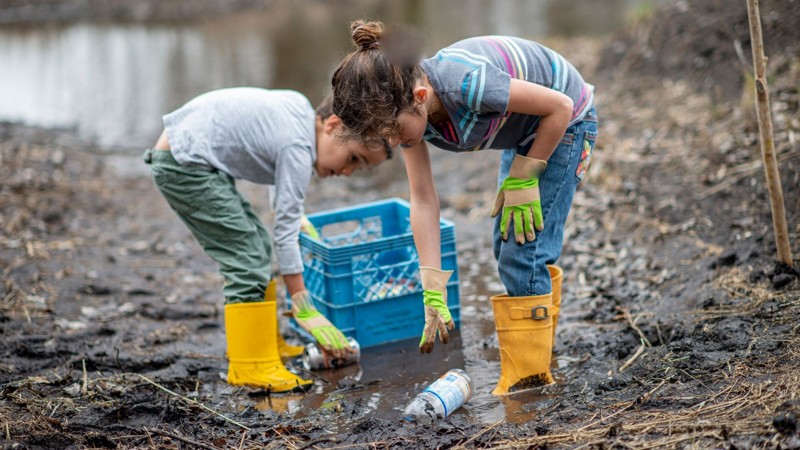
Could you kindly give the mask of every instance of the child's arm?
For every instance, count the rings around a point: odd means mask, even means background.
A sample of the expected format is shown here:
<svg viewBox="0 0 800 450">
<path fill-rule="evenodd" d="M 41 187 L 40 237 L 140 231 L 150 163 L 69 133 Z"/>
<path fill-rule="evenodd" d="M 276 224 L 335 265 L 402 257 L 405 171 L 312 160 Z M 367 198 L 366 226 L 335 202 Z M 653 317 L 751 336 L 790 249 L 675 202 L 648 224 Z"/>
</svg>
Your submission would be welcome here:
<svg viewBox="0 0 800 450">
<path fill-rule="evenodd" d="M 546 162 L 552 154 L 562 138 L 572 116 L 573 102 L 571 98 L 560 92 L 537 84 L 522 80 L 512 79 L 510 86 L 508 106 L 508 112 L 527 114 L 541 116 L 540 122 L 536 132 L 536 137 L 526 156 Z"/>
<path fill-rule="evenodd" d="M 290 296 L 296 293 L 301 291 L 306 290 L 302 272 L 297 274 L 284 274 L 283 279 L 287 290 Z"/>
<path fill-rule="evenodd" d="M 540 85 L 522 80 L 511 79 L 507 112 L 535 115 L 541 117 L 536 132 L 536 136 L 526 156 L 516 155 L 512 163 L 509 174 L 500 187 L 491 216 L 494 217 L 501 213 L 500 229 L 503 240 L 507 240 L 512 223 L 516 242 L 521 245 L 528 241 L 535 241 L 536 231 L 542 231 L 544 226 L 538 184 L 540 174 L 545 170 L 548 160 L 560 142 L 572 117 L 573 101 L 563 93 Z"/>
<path fill-rule="evenodd" d="M 427 145 L 424 141 L 413 147 L 403 151 L 410 188 L 411 208 L 411 223 L 415 244 L 420 260 L 420 274 L 423 290 L 423 300 L 425 307 L 425 324 L 419 346 L 421 353 L 430 353 L 434 347 L 437 331 L 442 342 L 446 344 L 449 339 L 448 330 L 454 329 L 454 322 L 447 306 L 447 293 L 446 286 L 452 271 L 441 271 L 440 220 L 440 210 L 428 152 Z"/>
<path fill-rule="evenodd" d="M 427 145 L 424 141 L 414 147 L 403 150 L 403 155 L 410 187 L 411 223 L 415 243 L 420 261 L 420 266 L 439 268 L 441 264 L 440 245 L 440 210 L 438 198 L 433 178 Z"/>
<path fill-rule="evenodd" d="M 304 284 L 302 259 L 299 246 L 299 235 L 306 189 L 310 181 L 312 162 L 309 152 L 304 149 L 293 150 L 290 146 L 281 151 L 277 161 L 275 189 L 275 220 L 273 231 L 275 244 L 274 248 L 280 267 L 280 271 L 292 300 L 293 315 L 298 324 L 312 335 L 324 349 L 337 358 L 352 350 L 344 335 L 317 310 Z"/>
</svg>

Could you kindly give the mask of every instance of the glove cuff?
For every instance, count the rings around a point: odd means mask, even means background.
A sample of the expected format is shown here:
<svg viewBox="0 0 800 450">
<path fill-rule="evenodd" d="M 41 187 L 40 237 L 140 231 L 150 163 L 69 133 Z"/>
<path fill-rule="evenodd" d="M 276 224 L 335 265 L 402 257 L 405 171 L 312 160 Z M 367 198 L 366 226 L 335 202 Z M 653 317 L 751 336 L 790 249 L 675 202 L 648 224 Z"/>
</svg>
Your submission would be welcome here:
<svg viewBox="0 0 800 450">
<path fill-rule="evenodd" d="M 420 267 L 420 277 L 423 290 L 428 290 L 441 292 L 445 291 L 447 283 L 452 275 L 453 271 L 445 271 L 430 267 Z"/>
<path fill-rule="evenodd" d="M 547 163 L 548 162 L 520 155 L 515 155 L 514 159 L 513 159 L 509 173 L 509 177 L 520 179 L 529 179 L 538 178 L 541 173 L 546 169 Z"/>
<path fill-rule="evenodd" d="M 310 296 L 307 290 L 297 292 L 291 296 L 292 307 L 292 311 L 295 316 L 299 314 L 307 314 L 316 311 L 313 301 Z"/>
</svg>

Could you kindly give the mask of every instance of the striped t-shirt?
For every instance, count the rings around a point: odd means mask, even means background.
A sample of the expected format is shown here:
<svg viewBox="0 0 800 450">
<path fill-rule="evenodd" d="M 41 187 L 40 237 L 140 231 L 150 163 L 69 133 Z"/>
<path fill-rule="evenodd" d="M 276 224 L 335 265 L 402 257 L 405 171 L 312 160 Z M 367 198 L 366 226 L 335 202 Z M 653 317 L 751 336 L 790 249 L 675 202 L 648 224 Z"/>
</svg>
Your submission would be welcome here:
<svg viewBox="0 0 800 450">
<path fill-rule="evenodd" d="M 506 149 L 530 146 L 536 132 L 541 116 L 507 112 L 511 78 L 529 81 L 562 92 L 573 100 L 574 107 L 569 126 L 579 122 L 593 104 L 593 87 L 585 82 L 578 71 L 558 53 L 538 43 L 518 38 L 502 36 L 485 36 L 465 39 L 441 50 L 433 57 L 423 61 L 421 65 L 451 120 L 440 124 L 428 124 L 424 139 L 443 149 L 457 152 L 478 150 L 487 148 Z"/>
</svg>

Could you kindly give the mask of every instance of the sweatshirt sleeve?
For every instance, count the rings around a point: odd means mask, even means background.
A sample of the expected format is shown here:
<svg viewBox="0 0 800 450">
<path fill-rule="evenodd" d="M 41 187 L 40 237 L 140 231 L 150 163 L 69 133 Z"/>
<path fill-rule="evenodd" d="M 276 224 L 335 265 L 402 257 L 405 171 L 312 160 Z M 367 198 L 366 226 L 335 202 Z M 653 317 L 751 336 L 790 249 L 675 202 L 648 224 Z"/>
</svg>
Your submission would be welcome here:
<svg viewBox="0 0 800 450">
<path fill-rule="evenodd" d="M 274 207 L 275 215 L 274 228 L 275 252 L 279 265 L 281 275 L 303 273 L 303 267 L 299 245 L 300 222 L 304 211 L 305 194 L 311 179 L 313 162 L 310 150 L 299 145 L 290 145 L 282 149 L 277 159 L 276 172 Z"/>
</svg>

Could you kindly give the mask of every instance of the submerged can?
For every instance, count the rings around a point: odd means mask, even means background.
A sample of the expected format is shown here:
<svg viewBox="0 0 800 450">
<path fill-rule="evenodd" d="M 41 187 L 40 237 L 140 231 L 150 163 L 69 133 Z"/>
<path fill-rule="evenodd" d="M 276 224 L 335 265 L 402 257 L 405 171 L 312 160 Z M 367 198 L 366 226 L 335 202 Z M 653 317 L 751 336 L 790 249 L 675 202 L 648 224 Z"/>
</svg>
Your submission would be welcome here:
<svg viewBox="0 0 800 450">
<path fill-rule="evenodd" d="M 431 384 L 413 399 L 404 410 L 405 419 L 411 421 L 420 420 L 428 422 L 446 417 L 465 403 L 472 397 L 474 390 L 473 382 L 467 373 L 461 369 L 452 369 Z"/>
<path fill-rule="evenodd" d="M 302 358 L 303 365 L 306 370 L 320 370 L 336 368 L 356 363 L 360 360 L 360 346 L 356 340 L 351 337 L 347 337 L 347 341 L 354 352 L 348 354 L 343 358 L 335 358 L 328 353 L 318 345 L 314 343 L 307 344 Z"/>
</svg>

